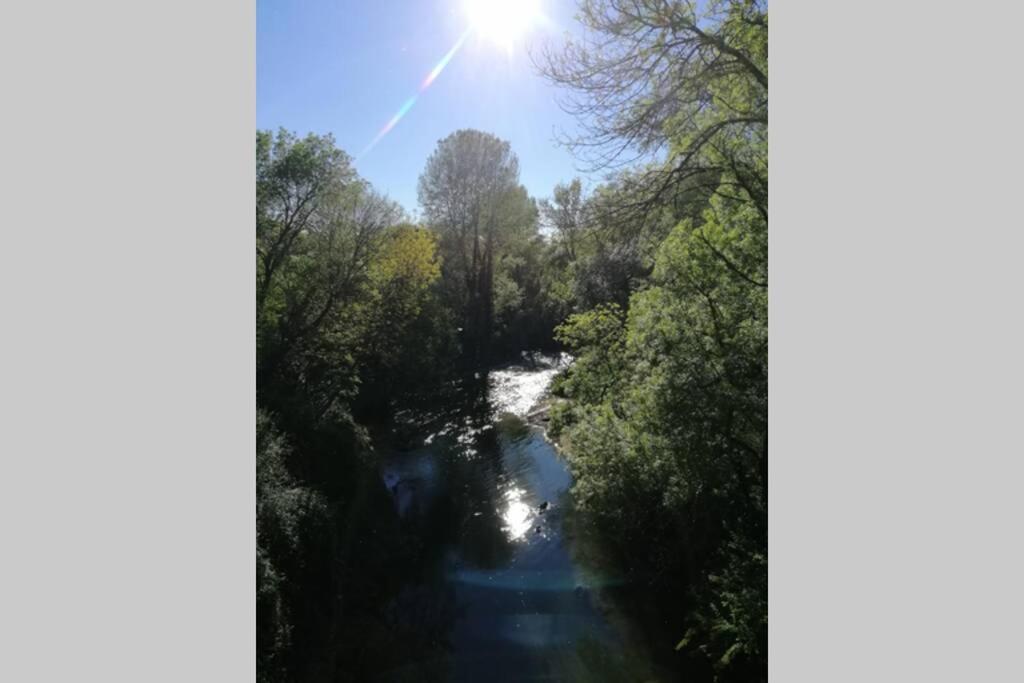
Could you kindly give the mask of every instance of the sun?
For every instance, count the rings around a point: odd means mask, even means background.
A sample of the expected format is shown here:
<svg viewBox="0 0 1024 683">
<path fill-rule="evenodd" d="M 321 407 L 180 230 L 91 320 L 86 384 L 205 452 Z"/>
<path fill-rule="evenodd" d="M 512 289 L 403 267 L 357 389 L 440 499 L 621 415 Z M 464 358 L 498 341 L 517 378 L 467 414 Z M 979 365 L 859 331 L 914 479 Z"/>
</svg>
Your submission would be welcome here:
<svg viewBox="0 0 1024 683">
<path fill-rule="evenodd" d="M 463 4 L 472 29 L 480 36 L 506 49 L 511 49 L 514 43 L 528 32 L 531 27 L 541 18 L 540 0 L 463 0 Z"/>
</svg>

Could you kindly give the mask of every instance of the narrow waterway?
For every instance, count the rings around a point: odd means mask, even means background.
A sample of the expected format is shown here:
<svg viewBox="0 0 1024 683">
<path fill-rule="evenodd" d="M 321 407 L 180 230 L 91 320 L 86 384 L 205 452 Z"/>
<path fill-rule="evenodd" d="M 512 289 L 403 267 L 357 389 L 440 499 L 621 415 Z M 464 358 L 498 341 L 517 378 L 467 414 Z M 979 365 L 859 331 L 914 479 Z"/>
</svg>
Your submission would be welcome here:
<svg viewBox="0 0 1024 683">
<path fill-rule="evenodd" d="M 384 672 L 381 680 L 511 681 L 516 680 L 633 680 L 626 671 L 646 670 L 634 647 L 627 645 L 622 625 L 600 600 L 600 588 L 617 579 L 584 564 L 572 533 L 571 475 L 563 459 L 546 439 L 543 430 L 527 420 L 543 399 L 555 374 L 571 360 L 567 357 L 525 354 L 521 362 L 476 376 L 475 389 L 465 389 L 462 400 L 448 407 L 426 406 L 420 413 L 403 417 L 418 428 L 405 433 L 401 447 L 391 446 L 381 453 L 380 472 L 401 518 L 422 542 L 429 570 L 403 589 L 398 608 L 417 641 L 431 644 L 413 659 L 415 666 Z"/>
</svg>

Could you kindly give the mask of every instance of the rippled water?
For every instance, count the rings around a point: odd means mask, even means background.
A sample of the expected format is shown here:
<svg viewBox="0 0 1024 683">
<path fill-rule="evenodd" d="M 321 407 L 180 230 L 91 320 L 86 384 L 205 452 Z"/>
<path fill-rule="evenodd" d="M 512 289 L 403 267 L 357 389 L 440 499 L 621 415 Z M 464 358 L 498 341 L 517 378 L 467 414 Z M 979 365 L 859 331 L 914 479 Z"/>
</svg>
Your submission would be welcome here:
<svg viewBox="0 0 1024 683">
<path fill-rule="evenodd" d="M 570 357 L 525 356 L 522 363 L 494 370 L 478 380 L 482 396 L 472 399 L 416 439 L 414 448 L 384 455 L 380 471 L 401 517 L 425 538 L 436 557 L 435 571 L 419 585 L 409 586 L 410 603 L 430 617 L 414 624 L 417 628 L 437 630 L 437 646 L 420 671 L 385 672 L 383 680 L 621 680 L 608 664 L 622 649 L 622 637 L 601 612 L 594 588 L 613 577 L 597 577 L 575 562 L 566 524 L 571 508 L 569 469 L 539 429 L 524 419 L 544 395 L 556 373 L 571 361 Z"/>
<path fill-rule="evenodd" d="M 565 369 L 571 361 L 571 357 L 564 353 L 557 356 L 529 355 L 524 356 L 531 361 L 532 365 L 516 365 L 491 371 L 488 376 L 488 399 L 494 411 L 498 414 L 506 413 L 525 418 L 545 393 L 557 373 Z"/>
</svg>

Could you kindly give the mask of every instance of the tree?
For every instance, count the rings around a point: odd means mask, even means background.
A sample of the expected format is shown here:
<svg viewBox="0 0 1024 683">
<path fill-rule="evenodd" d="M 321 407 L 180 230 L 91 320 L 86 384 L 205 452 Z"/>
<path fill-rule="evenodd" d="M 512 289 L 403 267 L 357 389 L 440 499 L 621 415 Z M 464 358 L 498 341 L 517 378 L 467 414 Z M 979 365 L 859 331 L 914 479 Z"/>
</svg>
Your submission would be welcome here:
<svg viewBox="0 0 1024 683">
<path fill-rule="evenodd" d="M 427 225 L 439 233 L 444 262 L 444 272 L 449 291 L 462 313 L 467 341 L 474 356 L 480 358 L 491 337 L 494 323 L 494 289 L 495 267 L 500 251 L 512 241 L 536 232 L 536 206 L 519 182 L 518 158 L 511 152 L 509 144 L 487 133 L 473 130 L 459 130 L 442 140 L 429 158 L 419 181 L 419 199 Z"/>
<path fill-rule="evenodd" d="M 362 402 L 379 413 L 387 414 L 386 407 L 395 397 L 438 380 L 444 364 L 438 362 L 451 357 L 453 324 L 440 298 L 437 286 L 440 278 L 441 263 L 436 234 L 424 228 L 408 224 L 401 224 L 384 231 L 369 269 L 369 288 L 359 304 L 366 321 L 365 337 L 368 342 L 362 345 L 359 360 L 362 383 L 360 397 Z"/>
<path fill-rule="evenodd" d="M 587 227 L 586 206 L 579 178 L 574 178 L 568 185 L 560 184 L 555 186 L 551 200 L 545 200 L 540 203 L 541 212 L 548 226 L 553 229 L 559 245 L 563 248 L 568 259 L 574 262 L 577 258 L 577 249 Z"/>
<path fill-rule="evenodd" d="M 714 191 L 729 193 L 755 205 L 767 221 L 767 6 L 762 0 L 715 0 L 701 4 L 678 0 L 581 0 L 579 17 L 586 30 L 580 38 L 570 39 L 562 49 L 546 49 L 536 60 L 541 73 L 565 90 L 561 105 L 579 120 L 580 133 L 562 139 L 592 170 L 620 168 L 638 160 L 654 160 L 636 182 L 637 195 L 633 201 L 613 207 L 617 212 L 641 213 L 672 200 L 681 184 L 695 183 Z"/>
<path fill-rule="evenodd" d="M 256 241 L 257 347 L 257 656 L 259 680 L 363 680 L 378 672 L 381 656 L 358 639 L 369 631 L 385 628 L 384 607 L 392 600 L 397 568 L 410 561 L 409 544 L 400 536 L 389 497 L 372 462 L 365 423 L 355 418 L 368 395 L 382 388 L 391 396 L 402 377 L 412 377 L 418 368 L 434 366 L 451 325 L 436 305 L 439 264 L 434 234 L 401 224 L 402 210 L 354 173 L 348 156 L 327 136 L 298 136 L 282 131 L 257 133 Z"/>
<path fill-rule="evenodd" d="M 653 265 L 641 288 L 629 282 L 628 308 L 621 334 L 607 308 L 571 318 L 559 334 L 580 359 L 560 384 L 569 402 L 552 415 L 554 426 L 567 434 L 578 502 L 617 536 L 643 538 L 643 552 L 664 594 L 679 596 L 679 652 L 707 662 L 718 681 L 763 679 L 766 649 L 767 381 L 767 9 L 760 0 L 715 0 L 700 4 L 675 0 L 581 0 L 580 18 L 588 30 L 560 51 L 547 50 L 538 62 L 543 73 L 567 90 L 562 104 L 579 119 L 582 133 L 564 141 L 594 169 L 616 169 L 642 161 L 593 194 L 588 209 L 592 231 L 615 250 L 632 249 L 629 260 L 642 266 L 653 252 Z M 630 506 L 632 500 L 652 501 L 649 506 Z"/>
<path fill-rule="evenodd" d="M 268 399 L 271 393 L 279 398 L 299 391 L 313 421 L 332 413 L 347 420 L 344 402 L 353 396 L 358 382 L 352 351 L 357 346 L 361 323 L 352 304 L 364 295 L 370 279 L 369 267 L 383 231 L 403 218 L 399 206 L 377 193 L 351 169 L 348 156 L 336 148 L 331 137 L 310 135 L 301 140 L 282 130 L 275 139 L 267 132 L 257 136 L 257 374 L 258 390 Z"/>
<path fill-rule="evenodd" d="M 257 254 L 259 267 L 257 273 L 257 310 L 262 311 L 276 274 L 285 263 L 300 237 L 317 221 L 317 214 L 324 202 L 334 197 L 357 178 L 347 154 L 335 147 L 332 136 L 310 135 L 300 141 L 294 134 L 282 129 L 276 137 L 268 131 L 258 131 L 256 140 L 257 176 Z"/>
</svg>

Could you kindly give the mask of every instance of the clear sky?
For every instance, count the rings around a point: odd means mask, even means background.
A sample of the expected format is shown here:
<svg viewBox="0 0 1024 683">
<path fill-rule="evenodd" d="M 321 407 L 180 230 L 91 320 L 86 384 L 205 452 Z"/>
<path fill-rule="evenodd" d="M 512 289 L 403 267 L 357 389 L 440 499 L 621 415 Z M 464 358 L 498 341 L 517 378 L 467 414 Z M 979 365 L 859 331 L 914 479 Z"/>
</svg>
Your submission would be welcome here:
<svg viewBox="0 0 1024 683">
<path fill-rule="evenodd" d="M 554 185 L 578 175 L 572 155 L 553 141 L 557 129 L 575 130 L 574 121 L 560 110 L 554 100 L 556 89 L 537 74 L 526 51 L 546 40 L 560 40 L 565 31 L 576 31 L 573 0 L 537 0 L 542 18 L 531 20 L 508 50 L 470 21 L 464 0 L 257 0 L 257 128 L 266 129 L 286 128 L 302 135 L 309 132 L 333 134 L 338 145 L 356 159 L 356 168 L 363 177 L 413 213 L 418 207 L 416 189 L 418 177 L 438 141 L 459 128 L 478 128 L 508 140 L 520 160 L 521 180 L 533 197 L 549 196 Z M 428 87 L 422 88 L 425 80 L 468 30 L 469 35 Z M 363 153 L 405 104 L 407 111 L 371 149 Z"/>
</svg>

